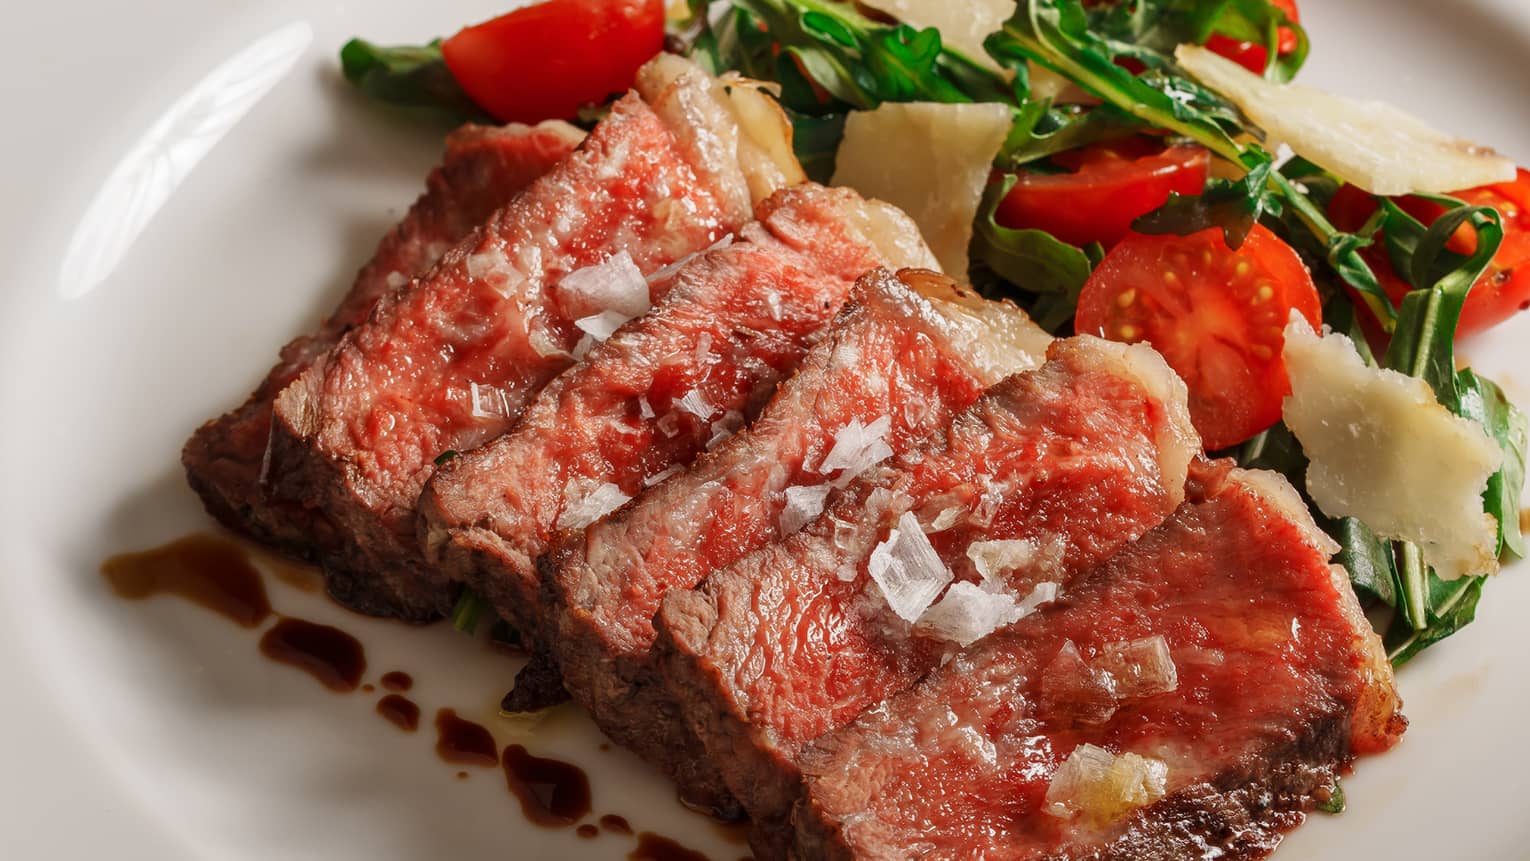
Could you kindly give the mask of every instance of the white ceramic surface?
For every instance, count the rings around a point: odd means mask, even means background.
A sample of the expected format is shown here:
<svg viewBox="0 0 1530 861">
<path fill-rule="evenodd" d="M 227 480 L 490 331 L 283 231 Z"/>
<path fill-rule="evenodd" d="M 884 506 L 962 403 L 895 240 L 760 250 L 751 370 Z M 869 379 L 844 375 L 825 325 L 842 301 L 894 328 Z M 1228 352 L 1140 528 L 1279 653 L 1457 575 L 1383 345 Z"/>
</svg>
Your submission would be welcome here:
<svg viewBox="0 0 1530 861">
<path fill-rule="evenodd" d="M 128 605 L 111 597 L 96 572 L 101 558 L 210 526 L 179 475 L 178 446 L 195 424 L 242 399 L 285 339 L 311 325 L 338 297 L 372 244 L 411 199 L 438 146 L 438 135 L 365 105 L 338 80 L 334 53 L 350 34 L 408 42 L 490 14 L 502 2 L 146 2 L 44 3 L 8 10 L 0 196 L 0 449 L 0 794 L 0 859 L 223 859 L 622 858 L 633 842 L 608 836 L 590 842 L 525 826 L 497 770 L 459 780 L 431 754 L 429 730 L 408 737 L 372 714 L 373 696 L 330 694 L 305 675 L 260 659 L 251 633 L 173 599 Z M 1520 812 L 1530 784 L 1530 752 L 1520 740 L 1530 696 L 1526 681 L 1530 569 L 1518 565 L 1489 587 L 1478 624 L 1408 667 L 1399 678 L 1413 726 L 1395 753 L 1364 761 L 1346 783 L 1350 812 L 1308 824 L 1276 856 L 1288 859 L 1530 858 L 1530 821 Z M 1315 47 L 1306 79 L 1349 94 L 1382 96 L 1530 162 L 1530 7 L 1521 0 L 1309 0 L 1302 4 Z M 487 721 L 515 665 L 441 627 L 424 630 L 354 618 L 303 591 L 272 583 L 277 610 L 341 625 L 367 643 L 371 680 L 389 668 L 413 672 L 427 716 L 442 705 Z M 727 860 L 747 853 L 672 801 L 672 791 L 627 754 L 598 751 L 598 735 L 570 708 L 523 736 L 532 751 L 579 761 L 595 774 L 595 812 L 614 812 Z M 1464 353 L 1530 406 L 1530 316 L 1464 347 Z M 523 738 L 514 727 L 492 724 L 501 744 Z"/>
</svg>

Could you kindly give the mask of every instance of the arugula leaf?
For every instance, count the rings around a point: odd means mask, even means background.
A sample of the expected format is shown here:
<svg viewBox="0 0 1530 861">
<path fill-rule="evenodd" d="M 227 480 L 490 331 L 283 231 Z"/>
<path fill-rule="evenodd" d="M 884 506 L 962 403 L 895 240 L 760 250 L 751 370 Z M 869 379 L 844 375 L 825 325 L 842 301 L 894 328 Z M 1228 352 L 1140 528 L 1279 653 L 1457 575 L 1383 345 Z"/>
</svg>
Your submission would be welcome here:
<svg viewBox="0 0 1530 861">
<path fill-rule="evenodd" d="M 1273 168 L 1273 159 L 1261 149 L 1254 147 L 1244 156 L 1250 170 L 1238 180 L 1212 179 L 1201 195 L 1186 196 L 1173 192 L 1162 207 L 1137 219 L 1131 227 L 1139 233 L 1189 235 L 1214 227 L 1221 228 L 1228 247 L 1234 250 L 1240 248 L 1255 224 L 1265 216 L 1279 217 L 1284 209 L 1281 198 L 1270 189 L 1269 176 Z"/>
<path fill-rule="evenodd" d="M 452 75 L 442 57 L 439 38 L 423 46 L 380 46 L 356 37 L 344 44 L 339 55 L 345 79 L 374 100 L 395 105 L 439 109 L 459 121 L 491 121 L 486 113 L 471 100 Z"/>
<path fill-rule="evenodd" d="M 1527 441 L 1530 430 L 1525 415 L 1512 404 L 1497 385 L 1468 368 L 1456 374 L 1461 415 L 1479 422 L 1498 443 L 1504 454 L 1503 467 L 1490 478 L 1484 494 L 1485 510 L 1498 521 L 1498 555 L 1510 554 L 1522 558 L 1527 554 L 1519 523 L 1519 502 L 1524 485 Z"/>
<path fill-rule="evenodd" d="M 1064 242 L 1041 230 L 1016 230 L 999 225 L 995 219 L 996 208 L 1017 182 L 1016 176 L 1007 176 L 1000 182 L 989 184 L 979 207 L 970 256 L 983 264 L 984 270 L 998 276 L 1008 284 L 998 286 L 987 280 L 979 285 L 987 295 L 996 293 L 1018 299 L 1038 325 L 1050 332 L 1056 332 L 1072 318 L 1080 290 L 1092 271 L 1092 262 L 1083 250 Z"/>
<path fill-rule="evenodd" d="M 479 619 L 486 612 L 494 616 L 494 611 L 489 603 L 467 588 L 463 590 L 450 616 L 450 623 L 456 630 L 469 635 L 475 633 Z"/>
<path fill-rule="evenodd" d="M 1100 142 L 1128 136 L 1141 132 L 1145 127 L 1140 120 L 1112 106 L 1053 105 L 1049 100 L 1026 101 L 1016 110 L 1010 133 L 995 159 L 995 166 L 1004 170 L 1013 170 L 1055 154 Z"/>
<path fill-rule="evenodd" d="M 1474 620 L 1486 577 L 1469 576 L 1446 582 L 1429 571 L 1424 594 L 1426 606 L 1423 626 L 1411 626 L 1401 617 L 1394 620 L 1383 639 L 1388 655 L 1394 666 L 1400 667 L 1426 648 L 1450 636 Z"/>
<path fill-rule="evenodd" d="M 1314 809 L 1329 815 L 1337 815 L 1343 813 L 1347 806 L 1347 802 L 1341 781 L 1338 777 L 1335 777 L 1329 798 L 1318 803 Z"/>
</svg>

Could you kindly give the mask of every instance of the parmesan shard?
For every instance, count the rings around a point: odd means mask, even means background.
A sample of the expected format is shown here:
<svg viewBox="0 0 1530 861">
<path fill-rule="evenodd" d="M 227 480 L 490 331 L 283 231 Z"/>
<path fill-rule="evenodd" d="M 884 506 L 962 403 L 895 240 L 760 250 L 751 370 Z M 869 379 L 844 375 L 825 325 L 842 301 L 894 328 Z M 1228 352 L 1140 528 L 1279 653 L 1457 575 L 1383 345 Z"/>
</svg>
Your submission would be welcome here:
<svg viewBox="0 0 1530 861">
<path fill-rule="evenodd" d="M 877 198 L 898 207 L 912 217 L 946 273 L 959 279 L 965 278 L 974 219 L 995 158 L 1011 127 L 1010 108 L 1001 104 L 886 103 L 869 112 L 852 112 L 847 119 L 832 184 L 852 187 L 864 196 Z M 924 165 L 924 170 L 908 170 L 912 164 Z"/>
<path fill-rule="evenodd" d="M 1184 70 L 1234 103 L 1245 115 L 1267 133 L 1270 147 L 1282 142 L 1302 156 L 1373 194 L 1445 193 L 1514 180 L 1516 164 L 1486 147 L 1440 132 L 1409 113 L 1383 102 L 1351 100 L 1302 85 L 1273 83 L 1200 46 L 1185 44 L 1176 49 L 1175 58 Z"/>
<path fill-rule="evenodd" d="M 1365 365 L 1348 338 L 1339 334 L 1316 335 L 1305 320 L 1294 317 L 1286 329 L 1284 356 L 1293 391 L 1283 404 L 1283 416 L 1310 461 L 1306 479 L 1309 493 L 1322 511 L 1332 517 L 1354 516 L 1384 537 L 1412 542 L 1420 547 L 1425 562 L 1444 578 L 1497 572 L 1497 522 L 1483 510 L 1482 496 L 1489 478 L 1502 466 L 1502 451 L 1478 424 L 1447 411 L 1424 380 Z"/>
</svg>

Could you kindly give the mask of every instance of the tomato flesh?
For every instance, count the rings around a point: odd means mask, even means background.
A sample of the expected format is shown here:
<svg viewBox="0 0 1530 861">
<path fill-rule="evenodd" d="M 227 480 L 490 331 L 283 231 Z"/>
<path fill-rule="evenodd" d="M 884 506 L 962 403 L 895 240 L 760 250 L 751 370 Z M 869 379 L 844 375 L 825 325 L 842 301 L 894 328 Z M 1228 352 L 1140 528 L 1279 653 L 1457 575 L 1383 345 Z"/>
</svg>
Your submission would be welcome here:
<svg viewBox="0 0 1530 861">
<path fill-rule="evenodd" d="M 1041 229 L 1068 243 L 1081 246 L 1097 241 L 1110 248 L 1128 234 L 1133 220 L 1164 205 L 1172 191 L 1187 196 L 1203 192 L 1211 162 L 1208 151 L 1196 144 L 1165 147 L 1152 137 L 1138 136 L 1118 141 L 1099 144 L 1055 156 L 1052 161 L 1073 172 L 1050 174 L 1020 171 L 1013 187 L 994 213 L 998 224 L 1015 229 Z"/>
<path fill-rule="evenodd" d="M 1321 322 L 1320 300 L 1311 276 L 1295 251 L 1263 226 L 1256 226 L 1237 252 L 1227 246 L 1220 230 L 1215 228 L 1187 236 L 1130 234 L 1106 256 L 1082 289 L 1075 323 L 1076 331 L 1122 342 L 1147 341 L 1187 383 L 1191 418 L 1207 450 L 1222 449 L 1244 441 L 1280 420 L 1282 400 L 1291 391 L 1282 357 L 1284 330 L 1293 309 L 1317 328 Z"/>
<path fill-rule="evenodd" d="M 662 49 L 664 34 L 663 0 L 548 0 L 465 29 L 442 43 L 443 57 L 452 74 L 473 101 L 501 121 L 533 123 L 548 119 L 573 119 L 584 104 L 597 103 L 630 87 L 640 66 Z"/>
<path fill-rule="evenodd" d="M 1213 34 L 1204 45 L 1210 50 L 1234 61 L 1257 74 L 1263 74 L 1268 60 L 1268 52 L 1263 44 L 1239 40 L 1220 34 Z M 1296 32 L 1288 27 L 1281 27 L 1278 32 L 1277 52 L 1282 56 L 1297 50 L 1298 42 Z M 1294 0 L 1272 0 L 1272 4 L 1283 11 L 1292 22 L 1299 22 L 1299 13 Z"/>
<path fill-rule="evenodd" d="M 1468 294 L 1457 329 L 1458 337 L 1480 332 L 1530 308 L 1530 171 L 1521 168 L 1512 182 L 1476 188 L 1450 194 L 1474 206 L 1493 206 L 1499 211 L 1505 235 L 1498 252 Z M 1369 194 L 1353 186 L 1344 185 L 1329 203 L 1329 217 L 1339 229 L 1351 232 L 1359 230 L 1379 206 Z M 1398 307 L 1412 287 L 1393 269 L 1381 236 L 1361 253 L 1391 300 Z M 1442 206 L 1420 198 L 1406 197 L 1398 199 L 1398 206 L 1424 224 L 1432 224 L 1444 211 Z M 1452 251 L 1470 254 L 1475 248 L 1475 234 L 1465 226 L 1448 243 Z"/>
</svg>

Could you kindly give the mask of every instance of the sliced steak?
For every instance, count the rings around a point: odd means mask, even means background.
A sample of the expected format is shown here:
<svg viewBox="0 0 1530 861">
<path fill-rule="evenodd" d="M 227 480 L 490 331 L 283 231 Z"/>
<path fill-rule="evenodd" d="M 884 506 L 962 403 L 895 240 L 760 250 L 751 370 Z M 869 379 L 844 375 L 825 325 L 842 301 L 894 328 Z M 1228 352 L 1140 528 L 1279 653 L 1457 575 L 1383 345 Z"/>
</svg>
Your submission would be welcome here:
<svg viewBox="0 0 1530 861">
<path fill-rule="evenodd" d="M 579 334 L 574 321 L 607 309 L 590 303 L 587 293 L 561 287 L 566 276 L 624 254 L 640 272 L 650 273 L 718 241 L 749 219 L 749 194 L 737 156 L 705 149 L 710 160 L 703 166 L 689 159 L 699 151 L 690 141 L 715 141 L 726 129 L 690 125 L 692 119 L 731 123 L 721 109 L 705 115 L 673 107 L 688 100 L 714 107 L 717 82 L 687 64 L 679 76 L 643 75 L 644 97 L 676 120 L 669 125 L 635 93 L 621 99 L 580 148 L 459 244 L 425 277 L 382 300 L 366 323 L 356 328 L 276 399 L 267 483 L 274 498 L 303 508 L 312 529 L 337 535 L 340 548 L 322 559 L 334 590 L 362 609 L 414 618 L 439 616 L 452 602 L 456 587 L 424 564 L 415 537 L 415 503 L 439 456 L 472 449 L 506 432 L 545 383 L 571 364 Z"/>
<path fill-rule="evenodd" d="M 906 451 L 940 429 L 1004 374 L 1037 365 L 1051 339 L 1010 303 L 990 303 L 960 291 L 945 277 L 906 269 L 900 279 L 880 269 L 860 279 L 826 339 L 816 346 L 749 428 L 711 448 L 688 470 L 643 491 L 632 503 L 569 538 L 543 560 L 546 601 L 558 635 L 550 638 L 567 686 L 608 736 L 673 774 L 706 757 L 649 657 L 654 638 L 653 617 L 666 591 L 693 588 L 710 573 L 798 528 L 821 508 L 832 477 L 845 476 L 845 469 L 818 471 L 840 436 L 883 422 L 886 431 L 877 435 L 889 454 Z"/>
<path fill-rule="evenodd" d="M 1169 521 L 1068 587 L 1060 600 L 984 641 L 843 729 L 814 743 L 800 758 L 806 788 L 795 814 L 797 858 L 874 858 L 1107 859 L 1262 858 L 1322 799 L 1327 799 L 1355 753 L 1389 748 L 1406 728 L 1384 654 L 1341 571 L 1326 562 L 1338 548 L 1315 525 L 1293 489 L 1279 475 L 1245 473 L 1224 463 L 1201 470 L 1185 503 Z"/>
<path fill-rule="evenodd" d="M 917 520 L 906 544 L 924 543 L 926 562 L 972 582 L 980 578 L 965 551 L 979 540 L 1025 541 L 1045 563 L 1000 572 L 1022 596 L 1039 580 L 1060 581 L 1101 561 L 1164 520 L 1182 500 L 1187 465 L 1199 445 L 1189 424 L 1183 385 L 1152 350 L 1081 337 L 1053 343 L 1041 369 L 1006 378 L 924 445 L 860 477 L 804 530 L 714 573 L 695 592 L 670 591 L 657 618 L 658 649 L 670 687 L 728 784 L 765 835 L 781 835 L 797 788 L 796 756 L 808 742 L 853 720 L 861 711 L 914 683 L 943 658 L 945 643 L 910 633 L 911 625 L 894 612 L 869 567 L 905 541 L 891 532 Z"/>
<path fill-rule="evenodd" d="M 337 308 L 314 333 L 298 337 L 282 349 L 279 361 L 242 406 L 201 426 L 186 444 L 182 456 L 188 479 L 209 512 L 228 527 L 298 557 L 312 555 L 314 536 L 306 529 L 293 530 L 271 512 L 259 480 L 269 437 L 272 399 L 340 339 L 346 330 L 362 323 L 382 295 L 430 269 L 450 247 L 478 226 L 522 189 L 567 155 L 583 137 L 583 131 L 557 120 L 532 127 L 516 124 L 499 127 L 467 125 L 448 135 L 443 163 L 428 176 L 427 189 L 397 226 L 384 238 Z"/>
</svg>

